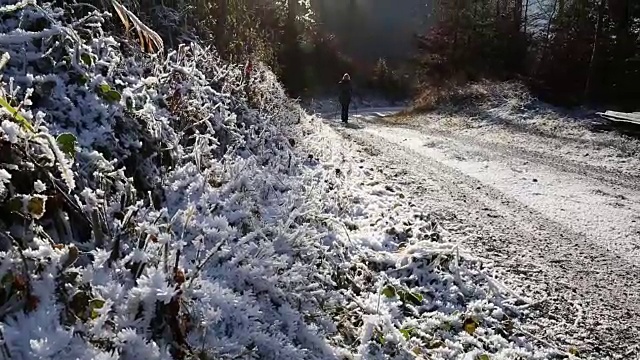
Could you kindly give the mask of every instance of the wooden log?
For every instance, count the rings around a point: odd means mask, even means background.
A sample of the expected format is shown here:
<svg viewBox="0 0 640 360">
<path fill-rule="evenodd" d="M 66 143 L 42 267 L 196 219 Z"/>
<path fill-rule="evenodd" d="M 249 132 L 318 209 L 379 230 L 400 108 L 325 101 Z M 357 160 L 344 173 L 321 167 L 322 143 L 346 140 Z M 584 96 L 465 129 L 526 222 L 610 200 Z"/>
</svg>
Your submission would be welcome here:
<svg viewBox="0 0 640 360">
<path fill-rule="evenodd" d="M 610 121 L 618 122 L 622 122 L 636 125 L 640 125 L 640 112 L 626 113 L 622 112 L 610 111 L 603 112 L 605 113 L 600 112 L 596 113 L 600 116 Z"/>
</svg>

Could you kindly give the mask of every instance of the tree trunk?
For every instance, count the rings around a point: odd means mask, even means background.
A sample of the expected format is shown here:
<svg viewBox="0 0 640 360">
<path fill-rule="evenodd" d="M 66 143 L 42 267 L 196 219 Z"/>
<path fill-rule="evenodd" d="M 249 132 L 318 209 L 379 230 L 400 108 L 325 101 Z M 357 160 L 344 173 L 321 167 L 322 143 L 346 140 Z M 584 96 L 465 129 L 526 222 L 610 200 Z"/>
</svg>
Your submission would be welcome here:
<svg viewBox="0 0 640 360">
<path fill-rule="evenodd" d="M 631 21 L 630 16 L 630 0 L 619 0 L 620 4 L 616 25 L 616 37 L 615 48 L 613 57 L 613 61 L 615 72 L 614 80 L 617 84 L 618 89 L 623 88 L 622 84 L 627 83 L 625 78 L 626 70 L 626 60 L 633 55 L 633 45 L 630 34 L 630 25 Z"/>
<path fill-rule="evenodd" d="M 529 4 L 529 0 L 526 0 L 524 12 L 523 31 L 525 36 L 527 35 L 527 31 L 528 15 Z"/>
<path fill-rule="evenodd" d="M 593 80 L 594 75 L 597 70 L 599 61 L 599 56 L 600 44 L 602 35 L 603 27 L 603 22 L 604 14 L 605 10 L 606 0 L 600 0 L 598 8 L 598 14 L 596 28 L 589 67 L 588 73 L 587 75 L 584 93 L 584 97 L 587 102 L 589 100 L 592 92 Z"/>
<path fill-rule="evenodd" d="M 218 0 L 219 7 L 220 6 L 215 28 L 215 43 L 217 50 L 221 57 L 224 57 L 225 53 L 226 45 L 226 29 L 228 20 L 229 12 L 229 7 L 228 0 Z"/>
<path fill-rule="evenodd" d="M 547 25 L 545 33 L 545 39 L 543 45 L 541 57 L 535 72 L 538 76 L 540 69 L 546 60 L 549 44 L 549 39 L 551 28 L 552 23 L 554 19 L 558 5 L 559 0 L 555 0 L 552 12 L 547 22 Z"/>
<path fill-rule="evenodd" d="M 562 18 L 564 15 L 565 4 L 565 0 L 559 0 L 558 4 L 558 8 L 557 11 L 559 17 Z"/>
<path fill-rule="evenodd" d="M 454 20 L 454 25 L 453 23 L 454 31 L 454 35 L 452 51 L 457 64 L 458 50 L 458 42 L 460 23 L 460 15 L 462 11 L 462 8 L 460 4 L 462 0 L 454 0 L 454 13 L 455 11 Z"/>
<path fill-rule="evenodd" d="M 303 63 L 301 53 L 298 42 L 298 36 L 299 34 L 297 21 L 298 9 L 298 0 L 288 0 L 287 11 L 287 17 L 284 38 L 284 58 L 281 64 L 283 68 L 283 81 L 290 95 L 294 97 L 300 95 L 304 88 L 303 73 Z"/>
<path fill-rule="evenodd" d="M 513 18 L 514 28 L 515 34 L 519 34 L 520 30 L 521 30 L 522 20 L 522 1 L 524 0 L 513 0 L 514 2 L 514 9 Z"/>
</svg>

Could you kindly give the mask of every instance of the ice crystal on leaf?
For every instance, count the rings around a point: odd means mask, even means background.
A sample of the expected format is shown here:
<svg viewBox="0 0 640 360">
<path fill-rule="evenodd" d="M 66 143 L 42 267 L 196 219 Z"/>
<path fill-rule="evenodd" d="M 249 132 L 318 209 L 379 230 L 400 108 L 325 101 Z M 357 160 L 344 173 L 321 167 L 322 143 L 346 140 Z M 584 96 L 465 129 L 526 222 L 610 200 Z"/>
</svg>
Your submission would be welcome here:
<svg viewBox="0 0 640 360">
<path fill-rule="evenodd" d="M 2 131 L 5 137 L 9 142 L 13 143 L 17 143 L 19 139 L 19 136 L 21 132 L 19 125 L 14 122 L 10 120 L 4 120 L 1 125 Z"/>
</svg>

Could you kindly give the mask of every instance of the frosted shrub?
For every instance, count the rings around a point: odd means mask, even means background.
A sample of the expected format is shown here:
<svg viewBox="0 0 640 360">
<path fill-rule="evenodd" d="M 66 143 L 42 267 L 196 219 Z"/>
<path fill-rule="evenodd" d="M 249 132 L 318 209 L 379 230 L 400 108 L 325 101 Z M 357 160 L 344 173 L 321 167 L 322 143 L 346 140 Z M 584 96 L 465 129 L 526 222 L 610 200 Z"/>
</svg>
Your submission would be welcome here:
<svg viewBox="0 0 640 360">
<path fill-rule="evenodd" d="M 297 169 L 300 162 L 290 146 L 291 125 L 299 121 L 300 111 L 287 98 L 272 73 L 260 66 L 247 78 L 240 67 L 220 61 L 211 50 L 189 43 L 165 55 L 145 55 L 127 42 L 106 35 L 101 27 L 111 17 L 94 9 L 79 17 L 50 3 L 39 5 L 27 1 L 1 7 L 5 18 L 0 26 L 0 51 L 11 56 L 4 70 L 3 96 L 17 112 L 5 111 L 2 115 L 0 182 L 2 201 L 2 244 L 0 310 L 3 351 L 13 358 L 105 358 L 146 359 L 231 356 L 236 357 L 301 358 L 313 353 L 322 358 L 331 349 L 319 339 L 323 328 L 309 325 L 302 313 L 320 318 L 316 304 L 324 293 L 311 294 L 300 308 L 299 303 L 321 248 L 313 242 L 323 235 L 311 226 L 297 223 L 295 214 L 307 212 L 313 205 L 304 201 L 304 177 Z M 28 121 L 21 126 L 18 116 Z"/>
</svg>

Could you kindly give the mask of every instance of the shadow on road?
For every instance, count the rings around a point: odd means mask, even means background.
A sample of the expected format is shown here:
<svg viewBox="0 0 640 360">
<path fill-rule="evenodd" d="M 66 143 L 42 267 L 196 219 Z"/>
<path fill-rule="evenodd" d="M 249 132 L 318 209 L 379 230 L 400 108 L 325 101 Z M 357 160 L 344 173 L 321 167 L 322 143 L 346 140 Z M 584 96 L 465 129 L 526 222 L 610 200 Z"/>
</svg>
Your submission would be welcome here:
<svg viewBox="0 0 640 360">
<path fill-rule="evenodd" d="M 360 130 L 366 128 L 365 124 L 364 124 L 360 122 L 356 122 L 352 119 L 347 123 L 346 124 L 339 120 L 334 120 L 330 119 L 322 118 L 323 122 L 327 123 L 330 126 L 334 128 L 344 128 L 356 130 Z"/>
<path fill-rule="evenodd" d="M 499 125 L 507 129 L 517 133 L 530 134 L 545 138 L 577 143 L 592 144 L 601 147 L 612 147 L 624 153 L 633 153 L 635 149 L 630 149 L 628 143 L 614 139 L 605 138 L 601 139 L 585 138 L 578 136 L 572 136 L 559 132 L 557 133 L 553 130 L 541 128 L 535 123 L 530 123 L 514 120 L 489 111 L 483 110 L 476 115 L 478 119 L 493 124 Z M 612 122 L 606 122 L 596 117 L 592 116 L 589 122 L 584 122 L 586 118 L 578 119 L 567 115 L 566 122 L 580 124 L 582 128 L 591 132 L 596 133 L 609 132 L 614 131 L 632 138 L 640 139 L 640 126 L 621 123 L 616 125 Z"/>
<path fill-rule="evenodd" d="M 355 123 L 346 123 L 348 124 L 343 124 L 344 127 L 351 129 L 363 129 L 364 127 L 363 125 Z"/>
<path fill-rule="evenodd" d="M 329 112 L 316 114 L 319 118 L 333 127 L 343 127 L 349 129 L 358 130 L 363 129 L 369 125 L 383 122 L 385 118 L 396 115 L 403 108 L 389 107 L 384 108 L 376 108 L 358 109 L 350 114 L 348 123 L 344 124 L 339 118 L 339 115 L 334 112 Z"/>
</svg>

